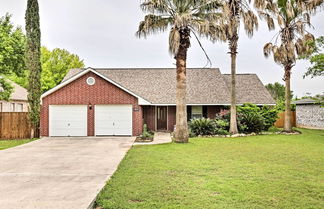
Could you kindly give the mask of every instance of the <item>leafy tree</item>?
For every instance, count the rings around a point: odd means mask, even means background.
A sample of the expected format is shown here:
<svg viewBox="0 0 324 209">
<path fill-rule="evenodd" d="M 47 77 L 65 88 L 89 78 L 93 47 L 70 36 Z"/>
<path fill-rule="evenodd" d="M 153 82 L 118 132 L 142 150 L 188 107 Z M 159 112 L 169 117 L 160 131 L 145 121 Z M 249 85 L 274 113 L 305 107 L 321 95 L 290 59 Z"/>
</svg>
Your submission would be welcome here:
<svg viewBox="0 0 324 209">
<path fill-rule="evenodd" d="M 265 86 L 273 98 L 277 101 L 279 99 L 284 99 L 285 95 L 285 86 L 277 82 L 276 82 L 273 84 L 270 83 L 266 85 Z"/>
<path fill-rule="evenodd" d="M 257 17 L 249 7 L 249 2 L 242 0 L 225 0 L 223 5 L 221 18 L 216 20 L 218 21 L 212 25 L 212 39 L 215 40 L 228 41 L 229 47 L 229 53 L 231 57 L 231 106 L 230 133 L 234 134 L 238 133 L 237 117 L 236 102 L 236 64 L 239 35 L 239 28 L 241 21 L 248 36 L 248 37 L 252 37 L 253 33 L 258 27 L 258 21 Z"/>
<path fill-rule="evenodd" d="M 67 74 L 68 70 L 75 68 L 82 68 L 85 66 L 83 61 L 76 55 L 71 53 L 64 49 L 55 48 L 55 49 L 51 51 L 45 47 L 41 47 L 41 63 L 42 67 L 41 80 L 41 86 L 42 92 L 45 92 L 59 84 Z M 27 69 L 24 73 L 24 76 L 17 76 L 13 74 L 7 77 L 14 81 L 20 85 L 26 87 L 28 86 L 28 73 Z"/>
<path fill-rule="evenodd" d="M 279 100 L 285 100 L 285 86 L 277 82 L 276 82 L 273 84 L 270 83 L 266 85 L 265 86 L 271 95 L 276 101 Z M 292 90 L 290 94 L 291 96 L 290 98 L 292 99 L 294 95 L 293 96 L 293 92 Z"/>
<path fill-rule="evenodd" d="M 43 47 L 42 46 L 42 51 L 41 49 L 42 54 L 41 58 L 42 68 L 43 69 L 41 83 L 42 81 L 42 91 L 44 92 L 54 87 L 60 83 L 63 79 L 69 70 L 73 68 L 82 68 L 85 66 L 83 62 L 77 55 L 69 53 L 67 50 L 57 48 L 50 52 L 47 48 Z"/>
<path fill-rule="evenodd" d="M 40 114 L 40 108 L 41 86 L 41 61 L 40 63 L 41 53 L 40 49 L 41 47 L 41 33 L 40 29 L 39 6 L 37 0 L 27 0 L 27 7 L 25 19 L 26 21 L 26 35 L 27 39 L 26 46 L 26 66 L 29 71 L 28 97 L 28 99 L 30 110 L 29 114 L 33 127 L 33 131 L 32 136 L 35 136 L 36 132 L 39 128 Z"/>
<path fill-rule="evenodd" d="M 310 45 L 314 50 L 313 51 L 313 52 L 307 55 L 302 57 L 303 58 L 309 60 L 312 65 L 312 66 L 307 69 L 307 71 L 303 77 L 311 76 L 311 78 L 324 75 L 324 53 L 321 53 L 321 52 L 324 48 L 324 36 L 320 36 L 322 37 L 317 38 L 315 42 L 311 42 Z"/>
<path fill-rule="evenodd" d="M 17 75 L 21 74 L 25 66 L 24 58 L 25 46 L 25 37 L 20 27 L 15 27 L 10 21 L 11 15 L 7 14 L 5 16 L 0 18 L 0 90 L 0 100 L 9 100 L 13 89 L 11 85 L 4 79 L 4 75 L 7 75 L 12 73 Z"/>
<path fill-rule="evenodd" d="M 139 28 L 137 33 L 138 37 L 143 37 L 160 32 L 163 32 L 171 28 L 169 36 L 169 50 L 171 54 L 175 56 L 177 69 L 176 72 L 176 78 L 177 82 L 176 87 L 176 101 L 177 105 L 176 116 L 176 121 L 175 142 L 185 143 L 188 142 L 188 129 L 186 107 L 186 70 L 187 52 L 190 45 L 190 36 L 192 32 L 197 38 L 196 33 L 207 36 L 210 34 L 209 29 L 210 22 L 214 21 L 220 16 L 215 10 L 220 6 L 218 2 L 214 0 L 163 0 L 145 0 L 141 5 L 141 9 L 145 12 L 148 12 L 143 21 L 139 23 Z"/>
<path fill-rule="evenodd" d="M 279 0 L 275 1 L 269 0 L 256 0 L 255 4 L 259 11 L 261 17 L 267 20 L 268 28 L 271 30 L 275 29 L 274 19 L 276 20 L 280 28 L 275 39 L 274 43 L 270 42 L 264 46 L 264 55 L 267 57 L 273 54 L 274 61 L 284 67 L 285 95 L 285 103 L 286 109 L 285 114 L 284 131 L 288 132 L 292 132 L 291 115 L 291 110 L 290 106 L 291 100 L 290 81 L 291 75 L 291 71 L 296 62 L 296 57 L 309 53 L 311 49 L 307 43 L 314 41 L 313 35 L 307 32 L 306 27 L 311 26 L 310 19 L 311 14 L 316 12 L 316 9 L 322 5 L 324 1 L 312 0 L 307 1 L 301 0 Z"/>
</svg>

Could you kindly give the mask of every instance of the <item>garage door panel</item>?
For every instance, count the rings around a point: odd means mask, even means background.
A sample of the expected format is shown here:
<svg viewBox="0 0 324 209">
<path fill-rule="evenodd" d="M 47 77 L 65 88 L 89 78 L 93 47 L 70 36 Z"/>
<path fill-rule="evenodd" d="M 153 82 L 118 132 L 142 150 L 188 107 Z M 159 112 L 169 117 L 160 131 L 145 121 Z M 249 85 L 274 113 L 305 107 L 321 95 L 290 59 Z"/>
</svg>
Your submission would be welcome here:
<svg viewBox="0 0 324 209">
<path fill-rule="evenodd" d="M 50 136 L 87 136 L 87 105 L 50 105 L 49 110 L 49 122 Z"/>
<path fill-rule="evenodd" d="M 96 135 L 132 135 L 132 105 L 96 105 L 95 108 L 95 131 Z"/>
</svg>

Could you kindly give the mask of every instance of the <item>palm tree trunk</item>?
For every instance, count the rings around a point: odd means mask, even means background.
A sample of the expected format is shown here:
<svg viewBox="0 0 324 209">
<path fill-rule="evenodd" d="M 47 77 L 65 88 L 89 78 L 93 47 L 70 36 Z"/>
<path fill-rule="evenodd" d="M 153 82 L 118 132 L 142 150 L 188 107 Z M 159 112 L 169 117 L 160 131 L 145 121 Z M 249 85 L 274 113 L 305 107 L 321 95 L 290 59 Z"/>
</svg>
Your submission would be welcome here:
<svg viewBox="0 0 324 209">
<path fill-rule="evenodd" d="M 230 122 L 230 128 L 229 132 L 232 134 L 236 134 L 238 133 L 237 120 L 236 101 L 236 64 L 237 50 L 237 46 L 238 36 L 236 32 L 231 39 L 230 41 L 230 45 L 231 63 L 231 97 Z"/>
<path fill-rule="evenodd" d="M 188 143 L 188 129 L 187 118 L 186 95 L 186 67 L 187 51 L 190 45 L 190 33 L 189 29 L 180 29 L 180 34 L 181 38 L 179 50 L 175 58 L 176 60 L 176 64 L 177 68 L 176 73 L 176 121 L 175 142 L 182 143 Z"/>
<path fill-rule="evenodd" d="M 292 67 L 289 66 L 285 67 L 285 74 L 284 78 L 285 82 L 285 109 L 284 132 L 292 132 L 291 114 L 291 91 L 290 84 L 291 72 L 291 68 Z"/>
</svg>

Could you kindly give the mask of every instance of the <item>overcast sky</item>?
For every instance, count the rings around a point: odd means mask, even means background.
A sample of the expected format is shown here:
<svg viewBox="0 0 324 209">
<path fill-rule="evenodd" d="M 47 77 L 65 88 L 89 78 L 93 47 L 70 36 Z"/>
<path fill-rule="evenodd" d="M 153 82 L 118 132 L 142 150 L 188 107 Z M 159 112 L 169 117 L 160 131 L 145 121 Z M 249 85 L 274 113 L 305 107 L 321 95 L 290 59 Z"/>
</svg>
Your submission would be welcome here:
<svg viewBox="0 0 324 209">
<path fill-rule="evenodd" d="M 175 62 L 168 52 L 168 33 L 151 36 L 146 39 L 138 39 L 135 35 L 139 22 L 145 17 L 139 7 L 140 0 L 39 0 L 41 21 L 42 44 L 50 49 L 63 48 L 77 54 L 84 60 L 87 67 L 116 67 L 120 68 L 127 67 L 175 67 Z M 274 63 L 271 58 L 264 58 L 262 50 L 264 44 L 272 39 L 275 32 L 269 32 L 265 24 L 261 21 L 259 29 L 252 39 L 247 38 L 243 30 L 241 31 L 239 43 L 239 52 L 237 66 L 238 73 L 257 73 L 264 84 L 278 82 L 282 83 L 283 71 L 282 67 Z M 306 61 L 298 61 L 293 70 L 292 79 L 292 90 L 299 96 L 303 96 L 308 92 L 315 94 L 324 92 L 324 78 L 303 79 L 302 76 L 310 64 Z M 230 73 L 230 61 L 227 44 L 219 43 L 214 44 L 207 40 L 201 40 L 214 66 L 220 69 L 222 73 Z M 27 0 L 0 0 L 0 16 L 4 16 L 7 12 L 13 15 L 12 20 L 15 24 L 24 27 L 24 16 Z M 192 45 L 188 53 L 188 67 L 203 67 L 206 63 L 206 58 L 194 39 L 192 39 Z M 309 29 L 316 37 L 324 34 L 324 12 L 322 11 L 311 19 L 315 29 Z"/>
</svg>

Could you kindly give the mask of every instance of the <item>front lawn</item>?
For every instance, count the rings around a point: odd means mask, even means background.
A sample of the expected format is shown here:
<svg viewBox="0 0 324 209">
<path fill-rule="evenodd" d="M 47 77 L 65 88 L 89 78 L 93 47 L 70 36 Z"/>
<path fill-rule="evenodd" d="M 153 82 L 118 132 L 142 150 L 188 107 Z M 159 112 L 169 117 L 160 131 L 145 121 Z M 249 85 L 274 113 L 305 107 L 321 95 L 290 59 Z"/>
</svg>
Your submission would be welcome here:
<svg viewBox="0 0 324 209">
<path fill-rule="evenodd" d="M 28 143 L 35 140 L 36 139 L 27 139 L 25 140 L 0 140 L 0 150 L 1 150 L 17 146 L 23 144 Z"/>
<path fill-rule="evenodd" d="M 280 135 L 256 136 L 241 138 L 197 138 L 191 139 L 189 144 L 170 144 L 150 146 L 136 146 L 130 150 L 117 171 L 97 198 L 97 205 L 106 209 L 111 208 L 145 208 L 149 209 L 158 208 L 191 208 L 195 209 L 202 208 L 307 208 L 324 208 L 324 131 L 301 129 L 303 135 Z"/>
</svg>

